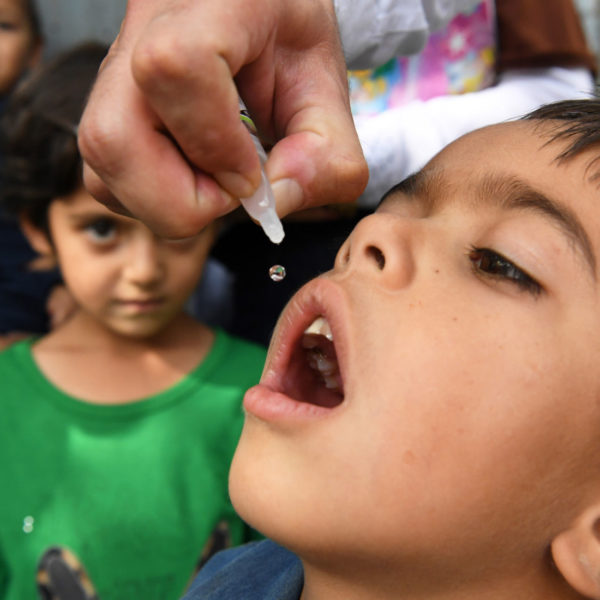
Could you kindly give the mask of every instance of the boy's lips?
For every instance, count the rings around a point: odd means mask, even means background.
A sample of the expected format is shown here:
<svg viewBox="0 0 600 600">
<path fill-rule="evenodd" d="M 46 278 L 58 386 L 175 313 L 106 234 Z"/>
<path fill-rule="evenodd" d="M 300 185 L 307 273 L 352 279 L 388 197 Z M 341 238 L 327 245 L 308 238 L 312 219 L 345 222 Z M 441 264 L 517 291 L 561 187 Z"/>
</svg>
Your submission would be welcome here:
<svg viewBox="0 0 600 600">
<path fill-rule="evenodd" d="M 244 406 L 247 412 L 263 420 L 270 421 L 307 419 L 328 415 L 343 403 L 345 394 L 344 377 L 346 357 L 345 298 L 339 286 L 324 276 L 305 285 L 291 300 L 280 318 L 271 343 L 266 365 L 259 385 L 248 390 L 244 399 Z M 312 325 L 310 332 L 305 331 Z"/>
</svg>

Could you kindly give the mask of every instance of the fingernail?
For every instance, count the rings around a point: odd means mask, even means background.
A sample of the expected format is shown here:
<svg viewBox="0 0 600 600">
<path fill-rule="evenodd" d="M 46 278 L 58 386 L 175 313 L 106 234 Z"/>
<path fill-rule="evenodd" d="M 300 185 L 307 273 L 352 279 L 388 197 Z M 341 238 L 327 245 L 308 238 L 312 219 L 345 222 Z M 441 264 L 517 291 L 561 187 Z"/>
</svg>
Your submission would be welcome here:
<svg viewBox="0 0 600 600">
<path fill-rule="evenodd" d="M 272 188 L 277 207 L 277 211 L 279 215 L 284 216 L 297 210 L 302 207 L 304 195 L 302 189 L 296 180 L 290 179 L 282 179 L 272 183 Z"/>
<path fill-rule="evenodd" d="M 233 172 L 224 172 L 226 171 L 213 174 L 215 179 L 223 189 L 232 195 L 239 198 L 245 198 L 251 196 L 258 186 L 259 182 L 254 183 L 249 179 L 239 173 Z"/>
<path fill-rule="evenodd" d="M 219 190 L 221 201 L 220 211 L 222 215 L 226 214 L 238 208 L 239 208 L 240 204 L 238 199 L 222 189 Z"/>
<path fill-rule="evenodd" d="M 239 207 L 239 200 L 223 189 L 213 178 L 201 173 L 197 173 L 196 178 L 196 195 L 195 199 L 199 210 L 204 213 L 212 215 L 212 219 L 228 213 Z"/>
</svg>

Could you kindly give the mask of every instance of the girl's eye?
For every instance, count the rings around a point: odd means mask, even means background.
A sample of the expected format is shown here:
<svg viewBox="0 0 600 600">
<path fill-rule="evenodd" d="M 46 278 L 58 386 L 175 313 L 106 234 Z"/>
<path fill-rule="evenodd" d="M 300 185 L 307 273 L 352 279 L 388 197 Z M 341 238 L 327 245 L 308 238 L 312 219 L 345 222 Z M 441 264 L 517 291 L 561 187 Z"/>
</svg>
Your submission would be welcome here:
<svg viewBox="0 0 600 600">
<path fill-rule="evenodd" d="M 503 256 L 492 250 L 485 248 L 477 248 L 473 247 L 469 251 L 468 255 L 476 272 L 485 276 L 507 281 L 517 286 L 521 290 L 528 292 L 537 297 L 543 290 L 542 286 L 524 271 Z"/>
<path fill-rule="evenodd" d="M 99 218 L 85 225 L 84 229 L 86 233 L 93 241 L 103 243 L 112 241 L 116 235 L 116 226 L 113 220 L 109 218 Z"/>
</svg>

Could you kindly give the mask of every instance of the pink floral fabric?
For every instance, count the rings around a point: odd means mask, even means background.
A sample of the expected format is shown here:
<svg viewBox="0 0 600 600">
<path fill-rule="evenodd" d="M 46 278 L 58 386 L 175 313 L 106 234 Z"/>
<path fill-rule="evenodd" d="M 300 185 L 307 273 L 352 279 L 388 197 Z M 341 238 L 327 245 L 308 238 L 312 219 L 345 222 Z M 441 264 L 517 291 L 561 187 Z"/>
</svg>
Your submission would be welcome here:
<svg viewBox="0 0 600 600">
<path fill-rule="evenodd" d="M 418 55 L 396 58 L 374 70 L 352 71 L 348 73 L 352 110 L 355 115 L 370 115 L 405 104 L 416 99 L 425 100 L 438 96 L 477 91 L 490 86 L 494 80 L 494 67 L 496 48 L 494 0 L 483 0 L 468 13 L 457 15 L 444 29 L 431 35 L 425 49 Z"/>
</svg>

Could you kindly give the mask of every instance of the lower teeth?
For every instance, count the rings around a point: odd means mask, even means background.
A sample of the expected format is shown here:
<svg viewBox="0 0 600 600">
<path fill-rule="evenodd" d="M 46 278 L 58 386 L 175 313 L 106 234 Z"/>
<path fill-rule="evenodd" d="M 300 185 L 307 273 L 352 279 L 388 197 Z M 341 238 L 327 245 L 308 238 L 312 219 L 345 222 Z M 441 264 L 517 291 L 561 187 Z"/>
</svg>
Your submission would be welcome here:
<svg viewBox="0 0 600 600">
<path fill-rule="evenodd" d="M 326 375 L 322 375 L 323 381 L 327 389 L 330 389 L 335 391 L 339 391 L 340 387 L 336 377 L 331 377 Z"/>
<path fill-rule="evenodd" d="M 306 350 L 307 361 L 310 368 L 316 372 L 320 377 L 323 383 L 327 389 L 336 390 L 340 390 L 339 379 L 339 372 L 337 366 L 337 362 L 328 358 L 316 347 L 311 347 Z"/>
</svg>

